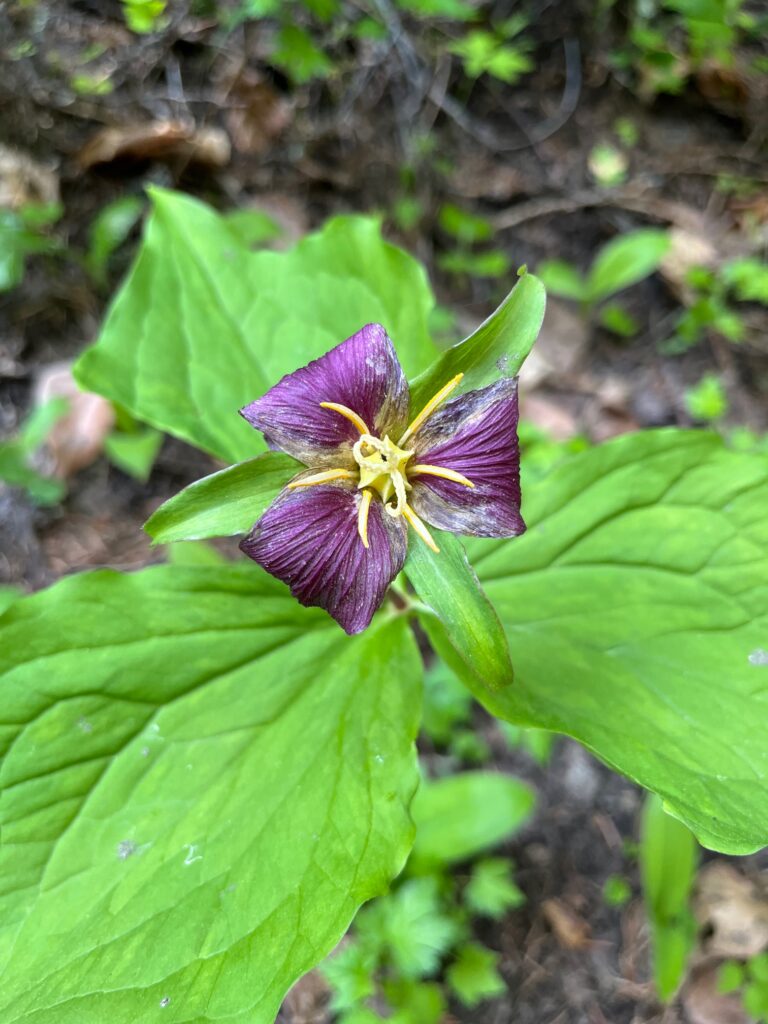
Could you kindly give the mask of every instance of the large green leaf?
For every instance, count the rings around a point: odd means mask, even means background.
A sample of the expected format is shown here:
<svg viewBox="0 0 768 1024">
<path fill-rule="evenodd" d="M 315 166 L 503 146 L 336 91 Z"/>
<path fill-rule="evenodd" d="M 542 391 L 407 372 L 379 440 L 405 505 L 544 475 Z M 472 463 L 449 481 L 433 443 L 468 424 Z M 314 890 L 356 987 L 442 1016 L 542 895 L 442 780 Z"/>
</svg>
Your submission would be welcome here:
<svg viewBox="0 0 768 1024">
<path fill-rule="evenodd" d="M 255 458 L 232 466 L 196 481 L 167 501 L 152 515 L 145 525 L 146 530 L 156 543 L 161 543 L 224 536 L 247 532 L 259 518 L 284 485 L 301 469 L 301 465 L 289 456 L 276 452 L 267 452 Z"/>
<path fill-rule="evenodd" d="M 137 418 L 229 461 L 240 461 L 265 449 L 263 438 L 238 416 L 238 409 L 270 388 L 280 377 L 324 353 L 368 322 L 381 321 L 392 337 L 407 374 L 415 374 L 437 354 L 427 332 L 427 316 L 434 302 L 423 269 L 413 258 L 382 240 L 377 220 L 361 217 L 339 217 L 286 253 L 251 252 L 233 233 L 224 219 L 193 198 L 157 189 L 152 191 L 154 207 L 138 259 L 112 307 L 99 340 L 76 364 L 81 384 L 120 403 Z"/>
<path fill-rule="evenodd" d="M 768 458 L 731 453 L 714 434 L 670 430 L 630 435 L 576 456 L 524 491 L 524 509 L 529 530 L 523 537 L 507 542 L 473 542 L 469 555 L 507 630 L 517 682 L 485 703 L 505 718 L 575 736 L 608 764 L 661 795 L 668 811 L 688 824 L 703 844 L 726 852 L 746 853 L 768 843 L 768 671 L 756 653 L 766 647 L 768 622 Z"/>
<path fill-rule="evenodd" d="M 299 608 L 283 586 L 249 565 L 235 569 L 153 569 L 131 576 L 101 572 L 68 580 L 11 606 L 0 621 L 0 727 L 2 840 L 0 874 L 0 1019 L 5 1024 L 127 1024 L 161 1022 L 271 1022 L 291 981 L 326 955 L 341 937 L 360 903 L 384 890 L 406 859 L 413 833 L 406 808 L 418 780 L 413 745 L 420 704 L 420 660 L 404 618 L 381 618 L 361 637 L 349 639 L 321 612 Z"/>
<path fill-rule="evenodd" d="M 466 390 L 484 387 L 502 376 L 513 377 L 518 374 L 538 335 L 544 316 L 546 297 L 542 283 L 532 275 L 524 273 L 499 307 L 465 340 L 449 349 L 413 381 L 411 388 L 412 406 L 414 410 L 421 408 L 449 380 L 458 373 L 464 373 L 462 388 Z"/>
</svg>

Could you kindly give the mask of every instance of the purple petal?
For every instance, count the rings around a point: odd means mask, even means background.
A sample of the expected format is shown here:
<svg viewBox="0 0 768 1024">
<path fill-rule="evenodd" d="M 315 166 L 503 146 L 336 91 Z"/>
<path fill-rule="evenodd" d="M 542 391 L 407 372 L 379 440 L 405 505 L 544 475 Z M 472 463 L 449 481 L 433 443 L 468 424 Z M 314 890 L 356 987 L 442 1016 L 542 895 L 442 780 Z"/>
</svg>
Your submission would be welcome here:
<svg viewBox="0 0 768 1024">
<path fill-rule="evenodd" d="M 368 521 L 368 549 L 362 545 L 357 526 L 360 495 L 354 488 L 335 485 L 316 485 L 305 490 L 283 491 L 240 544 L 241 549 L 271 574 L 289 585 L 291 592 L 303 605 L 323 607 L 348 634 L 359 633 L 369 625 L 389 586 L 404 564 L 407 547 L 406 529 L 402 518 L 395 519 L 386 513 L 378 500 L 371 503 Z"/>
<path fill-rule="evenodd" d="M 384 328 L 378 324 L 369 324 L 318 359 L 284 377 L 263 396 L 240 410 L 245 419 L 264 434 L 270 446 L 279 448 L 306 464 L 315 465 L 345 464 L 352 459 L 345 451 L 346 461 L 339 462 L 339 447 L 350 449 L 360 435 L 353 423 L 336 411 L 320 407 L 320 402 L 330 402 L 346 406 L 363 419 L 370 431 L 381 436 L 387 432 L 397 436 L 407 427 L 409 407 L 409 389 L 394 348 Z"/>
<path fill-rule="evenodd" d="M 421 474 L 410 477 L 413 486 L 409 502 L 416 511 L 427 522 L 441 529 L 457 533 L 488 537 L 516 536 L 526 530 L 520 512 L 519 453 L 516 429 L 518 417 L 517 379 L 505 379 L 485 388 L 467 393 L 450 401 L 429 418 L 413 438 L 414 455 L 412 464 L 427 464 L 453 470 L 468 478 L 475 486 L 471 488 L 442 478 Z"/>
</svg>

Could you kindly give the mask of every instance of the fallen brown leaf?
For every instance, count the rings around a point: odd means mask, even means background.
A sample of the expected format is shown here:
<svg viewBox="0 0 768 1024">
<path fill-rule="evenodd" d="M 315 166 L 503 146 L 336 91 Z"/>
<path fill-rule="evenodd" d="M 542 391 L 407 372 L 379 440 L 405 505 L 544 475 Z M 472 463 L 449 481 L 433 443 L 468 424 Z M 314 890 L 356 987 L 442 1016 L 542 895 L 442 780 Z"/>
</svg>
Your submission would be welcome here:
<svg viewBox="0 0 768 1024">
<path fill-rule="evenodd" d="M 232 83 L 227 99 L 226 124 L 234 145 L 239 152 L 250 154 L 259 154 L 265 152 L 273 142 L 290 124 L 293 112 L 291 104 L 259 73 L 251 69 L 244 69 Z"/>
<path fill-rule="evenodd" d="M 705 953 L 725 958 L 748 959 L 768 948 L 768 892 L 765 886 L 749 878 L 724 861 L 714 861 L 703 868 L 698 877 L 694 903 L 694 912 L 698 923 L 710 933 L 704 944 Z"/>
<path fill-rule="evenodd" d="M 231 145 L 228 137 L 222 129 L 210 126 L 198 128 L 192 125 L 176 121 L 154 121 L 144 123 L 101 129 L 87 142 L 78 155 L 78 163 L 83 170 L 120 159 L 137 161 L 146 160 L 170 161 L 175 160 L 215 167 L 225 166 L 229 161 L 231 153 Z"/>
</svg>

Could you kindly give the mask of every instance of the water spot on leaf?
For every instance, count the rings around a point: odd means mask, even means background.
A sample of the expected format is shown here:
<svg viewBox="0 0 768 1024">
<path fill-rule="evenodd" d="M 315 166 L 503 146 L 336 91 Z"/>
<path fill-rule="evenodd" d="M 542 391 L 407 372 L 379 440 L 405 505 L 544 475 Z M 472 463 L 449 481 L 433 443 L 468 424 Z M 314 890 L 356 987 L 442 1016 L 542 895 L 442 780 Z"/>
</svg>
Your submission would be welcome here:
<svg viewBox="0 0 768 1024">
<path fill-rule="evenodd" d="M 144 757 L 148 757 L 150 753 L 150 749 L 148 746 L 144 746 L 141 750 L 141 755 Z"/>
<path fill-rule="evenodd" d="M 170 997 L 166 996 L 161 999 L 159 1004 L 161 1008 L 163 1008 L 167 1007 L 170 1003 Z"/>
<path fill-rule="evenodd" d="M 78 729 L 85 734 L 89 733 L 93 731 L 93 726 L 91 722 L 82 715 L 78 720 L 76 724 Z"/>
<path fill-rule="evenodd" d="M 184 861 L 184 865 L 188 866 L 202 859 L 202 855 L 197 853 L 198 846 L 195 844 L 188 843 L 183 845 L 188 851 L 187 855 Z"/>
<path fill-rule="evenodd" d="M 137 852 L 138 848 L 137 844 L 133 840 L 127 839 L 118 843 L 117 848 L 117 857 L 121 860 L 126 860 Z"/>
<path fill-rule="evenodd" d="M 496 362 L 496 366 L 500 373 L 504 375 L 508 374 L 509 366 L 509 357 L 507 353 L 502 354 Z"/>
<path fill-rule="evenodd" d="M 768 666 L 768 651 L 761 649 L 757 649 L 749 654 L 748 659 L 751 664 L 755 666 Z"/>
</svg>

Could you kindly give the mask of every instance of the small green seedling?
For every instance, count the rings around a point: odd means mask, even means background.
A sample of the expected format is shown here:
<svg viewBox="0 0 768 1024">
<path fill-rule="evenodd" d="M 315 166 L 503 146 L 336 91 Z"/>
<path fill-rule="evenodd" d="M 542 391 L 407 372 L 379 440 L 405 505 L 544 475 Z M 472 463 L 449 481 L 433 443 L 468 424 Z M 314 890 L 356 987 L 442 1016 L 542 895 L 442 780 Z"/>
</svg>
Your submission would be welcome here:
<svg viewBox="0 0 768 1024">
<path fill-rule="evenodd" d="M 461 59 L 464 72 L 469 79 L 476 79 L 485 74 L 512 85 L 525 73 L 533 70 L 534 64 L 529 54 L 531 42 L 517 37 L 528 25 L 527 17 L 513 16 L 491 31 L 480 29 L 471 30 L 448 48 Z"/>
<path fill-rule="evenodd" d="M 444 232 L 455 239 L 455 248 L 438 256 L 438 265 L 444 270 L 455 275 L 482 278 L 497 278 L 506 275 L 510 268 L 509 257 L 502 249 L 493 249 L 478 251 L 476 246 L 490 240 L 493 233 L 493 227 L 488 219 L 466 211 L 448 202 L 441 208 L 438 218 L 439 225 Z"/>
<path fill-rule="evenodd" d="M 768 1020 L 768 952 L 763 952 L 753 957 L 745 963 L 733 960 L 726 961 L 721 967 L 718 980 L 718 992 L 725 994 L 741 990 L 744 1008 L 751 1018 L 763 1024 Z"/>
<path fill-rule="evenodd" d="M 438 1024 L 448 1008 L 444 986 L 468 1008 L 506 990 L 498 969 L 499 954 L 472 939 L 470 924 L 473 916 L 497 919 L 526 900 L 514 882 L 512 862 L 505 858 L 477 859 L 463 889 L 447 871 L 451 865 L 476 858 L 516 831 L 529 815 L 534 801 L 529 790 L 515 780 L 489 773 L 470 772 L 423 784 L 414 803 L 413 813 L 417 828 L 416 844 L 405 874 L 389 894 L 373 901 L 357 914 L 349 941 L 320 968 L 332 988 L 331 1007 L 339 1024 L 360 1024 L 385 1020 L 399 1024 Z M 387 1016 L 381 1017 L 368 1003 L 388 1006 Z M 443 974 L 444 984 L 434 980 Z"/>
<path fill-rule="evenodd" d="M 665 351 L 674 353 L 683 351 L 695 345 L 710 331 L 720 335 L 735 343 L 741 342 L 745 337 L 746 327 L 741 313 L 733 306 L 733 302 L 753 302 L 768 306 L 768 263 L 752 258 L 742 258 L 726 262 L 718 273 L 703 267 L 695 267 L 690 270 L 685 280 L 693 292 L 693 299 L 688 307 L 678 318 L 674 334 L 663 346 Z"/>
<path fill-rule="evenodd" d="M 130 29 L 138 34 L 147 34 L 155 31 L 163 26 L 163 18 L 167 5 L 166 0 L 121 0 L 123 7 L 123 13 L 127 24 Z"/>
<path fill-rule="evenodd" d="M 68 404 L 65 399 L 53 399 L 44 405 L 40 406 L 29 415 L 15 438 L 0 443 L 0 479 L 10 485 L 24 489 L 35 504 L 42 506 L 57 504 L 66 492 L 64 481 L 43 475 L 35 468 L 34 459 L 56 423 L 67 412 Z"/>
<path fill-rule="evenodd" d="M 729 402 L 722 383 L 719 377 L 713 374 L 705 374 L 697 385 L 686 390 L 684 394 L 685 406 L 690 416 L 695 420 L 708 423 L 714 423 L 722 418 L 728 410 Z"/>
<path fill-rule="evenodd" d="M 547 261 L 539 266 L 538 273 L 552 294 L 577 301 L 585 318 L 591 318 L 595 310 L 599 308 L 599 320 L 607 328 L 623 336 L 629 336 L 637 329 L 634 320 L 619 306 L 613 304 L 600 308 L 607 299 L 646 278 L 657 270 L 669 248 L 670 240 L 668 232 L 652 229 L 642 229 L 619 237 L 606 244 L 598 253 L 588 273 L 584 275 L 569 263 L 557 260 Z"/>
<path fill-rule="evenodd" d="M 24 278 L 26 257 L 36 254 L 51 254 L 61 251 L 60 243 L 46 233 L 46 229 L 56 223 L 63 213 L 63 208 L 60 203 L 27 204 L 16 211 L 4 209 L 0 211 L 0 292 L 8 291 L 20 285 Z"/>
<path fill-rule="evenodd" d="M 125 242 L 133 228 L 138 222 L 144 209 L 144 202 L 137 197 L 125 196 L 107 204 L 94 219 L 89 228 L 89 243 L 84 259 L 84 264 L 93 281 L 100 287 L 105 288 L 108 282 L 107 274 L 110 260 L 114 252 Z"/>
<path fill-rule="evenodd" d="M 632 895 L 632 890 L 630 884 L 627 879 L 619 875 L 611 875 L 606 880 L 603 887 L 603 897 L 606 904 L 613 907 L 622 907 L 629 901 Z"/>
<path fill-rule="evenodd" d="M 649 793 L 644 806 L 641 831 L 640 864 L 644 899 L 651 929 L 654 980 L 661 1000 L 667 1001 L 674 995 L 683 977 L 695 938 L 695 924 L 690 908 L 690 899 L 699 857 L 699 847 L 692 833 L 680 822 L 666 813 L 660 797 Z"/>
</svg>

